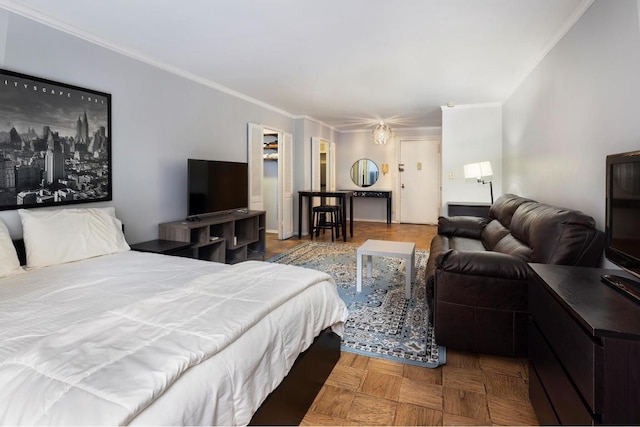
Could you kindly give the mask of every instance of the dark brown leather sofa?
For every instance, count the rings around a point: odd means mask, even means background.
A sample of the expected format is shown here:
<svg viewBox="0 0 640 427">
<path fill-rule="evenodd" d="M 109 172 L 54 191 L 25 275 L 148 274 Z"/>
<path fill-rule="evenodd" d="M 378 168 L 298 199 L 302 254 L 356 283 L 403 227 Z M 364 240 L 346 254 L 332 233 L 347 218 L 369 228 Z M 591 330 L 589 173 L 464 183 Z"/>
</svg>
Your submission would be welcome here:
<svg viewBox="0 0 640 427">
<path fill-rule="evenodd" d="M 426 272 L 427 299 L 434 324 L 436 341 L 439 345 L 462 350 L 506 356 L 523 356 L 527 355 L 528 289 L 530 271 L 527 262 L 596 267 L 601 262 L 604 244 L 604 233 L 596 229 L 594 219 L 578 211 L 555 207 L 511 194 L 505 194 L 496 200 L 490 209 L 490 218 L 468 217 L 440 217 L 438 227 L 438 234 L 432 241 Z"/>
</svg>

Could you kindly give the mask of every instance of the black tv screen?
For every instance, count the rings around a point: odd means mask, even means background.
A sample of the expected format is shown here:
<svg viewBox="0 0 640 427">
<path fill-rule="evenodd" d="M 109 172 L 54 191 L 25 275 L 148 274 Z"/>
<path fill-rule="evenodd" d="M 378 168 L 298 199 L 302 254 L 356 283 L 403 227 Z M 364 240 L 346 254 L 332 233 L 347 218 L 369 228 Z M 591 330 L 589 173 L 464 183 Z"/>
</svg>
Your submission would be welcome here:
<svg viewBox="0 0 640 427">
<path fill-rule="evenodd" d="M 248 163 L 188 159 L 188 215 L 192 216 L 239 209 L 246 209 L 248 205 Z"/>
<path fill-rule="evenodd" d="M 607 177 L 606 226 L 606 255 L 609 260 L 635 275 L 640 277 L 640 151 L 610 155 L 606 157 Z"/>
</svg>

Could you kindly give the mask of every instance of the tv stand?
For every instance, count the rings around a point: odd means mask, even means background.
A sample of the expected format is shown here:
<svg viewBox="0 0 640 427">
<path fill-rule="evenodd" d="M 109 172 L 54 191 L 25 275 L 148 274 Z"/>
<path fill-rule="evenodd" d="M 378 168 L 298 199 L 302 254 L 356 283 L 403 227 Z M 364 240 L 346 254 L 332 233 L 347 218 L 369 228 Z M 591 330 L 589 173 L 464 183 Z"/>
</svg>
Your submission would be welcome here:
<svg viewBox="0 0 640 427">
<path fill-rule="evenodd" d="M 214 215 L 190 217 L 183 221 L 177 221 L 159 224 L 159 239 L 191 243 L 194 258 L 231 264 L 247 260 L 264 260 L 266 246 L 265 223 L 265 211 L 254 211 L 248 210 L 244 212 L 232 211 Z"/>
<path fill-rule="evenodd" d="M 637 302 L 640 302 L 640 282 L 629 278 L 617 275 L 608 274 L 604 274 L 601 276 L 601 280 L 608 285 L 628 296 Z"/>
</svg>

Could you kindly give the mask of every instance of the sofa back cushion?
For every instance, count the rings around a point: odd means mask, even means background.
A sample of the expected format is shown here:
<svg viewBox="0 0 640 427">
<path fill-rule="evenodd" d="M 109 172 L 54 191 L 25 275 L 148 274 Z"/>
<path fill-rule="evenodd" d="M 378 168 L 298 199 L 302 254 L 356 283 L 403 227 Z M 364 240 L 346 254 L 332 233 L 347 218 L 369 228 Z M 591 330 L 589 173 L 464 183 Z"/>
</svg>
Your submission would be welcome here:
<svg viewBox="0 0 640 427">
<path fill-rule="evenodd" d="M 494 250 L 499 241 L 501 240 L 510 233 L 508 229 L 501 224 L 499 220 L 493 219 L 485 227 L 482 232 L 481 238 L 484 245 L 487 250 Z"/>
<path fill-rule="evenodd" d="M 482 241 L 486 249 L 492 251 L 511 255 L 516 257 L 525 261 L 529 261 L 532 252 L 531 248 L 524 243 L 513 236 L 508 229 L 501 224 L 497 219 L 493 219 L 484 229 L 482 235 Z"/>
<path fill-rule="evenodd" d="M 510 230 L 512 218 L 515 212 L 521 205 L 531 203 L 536 203 L 535 201 L 522 197 L 511 194 L 504 194 L 495 200 L 495 201 L 490 208 L 489 214 L 491 219 L 497 219 L 502 225 Z"/>
<path fill-rule="evenodd" d="M 529 262 L 568 265 L 596 266 L 600 259 L 603 248 L 602 233 L 595 229 L 595 223 L 594 219 L 578 211 L 537 203 L 524 203 L 517 208 L 512 217 L 510 230 L 512 236 L 531 248 L 531 252 Z"/>
</svg>

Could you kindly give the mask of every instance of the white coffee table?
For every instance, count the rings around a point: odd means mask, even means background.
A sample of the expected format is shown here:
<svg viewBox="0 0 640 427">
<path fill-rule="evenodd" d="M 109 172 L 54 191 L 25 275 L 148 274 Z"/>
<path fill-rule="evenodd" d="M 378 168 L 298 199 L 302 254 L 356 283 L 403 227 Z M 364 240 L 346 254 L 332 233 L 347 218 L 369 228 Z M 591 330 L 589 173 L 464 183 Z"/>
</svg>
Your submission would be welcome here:
<svg viewBox="0 0 640 427">
<path fill-rule="evenodd" d="M 407 299 L 411 299 L 411 283 L 414 278 L 415 272 L 415 243 L 401 242 L 378 240 L 368 240 L 357 249 L 357 292 L 361 292 L 362 288 L 362 257 L 367 255 L 367 274 L 370 279 L 372 275 L 372 256 L 377 256 L 403 258 L 406 260 L 406 267 L 405 274 L 406 278 L 405 295 Z"/>
</svg>

